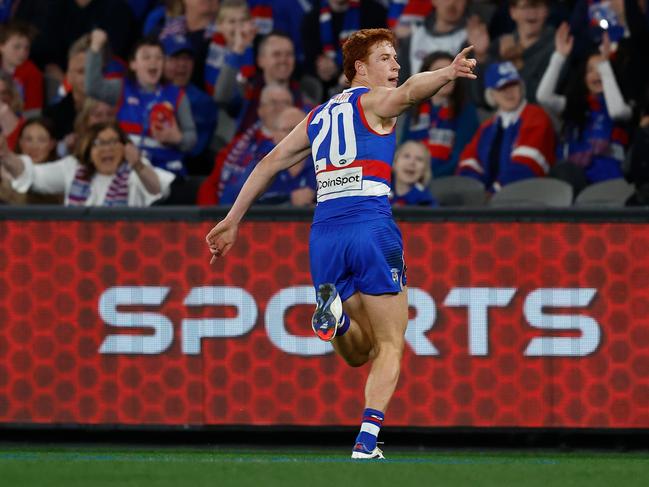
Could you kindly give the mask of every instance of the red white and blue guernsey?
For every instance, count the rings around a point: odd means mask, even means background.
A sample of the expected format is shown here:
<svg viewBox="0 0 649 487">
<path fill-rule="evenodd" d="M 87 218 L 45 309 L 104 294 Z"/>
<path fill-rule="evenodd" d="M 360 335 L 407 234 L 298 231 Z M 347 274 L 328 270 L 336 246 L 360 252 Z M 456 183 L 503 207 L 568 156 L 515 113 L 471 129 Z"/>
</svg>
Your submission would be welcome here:
<svg viewBox="0 0 649 487">
<path fill-rule="evenodd" d="M 361 96 L 370 90 L 365 87 L 354 87 L 334 96 L 326 103 L 317 107 L 309 114 L 307 133 L 311 143 L 317 182 L 317 205 L 314 218 L 314 224 L 335 219 L 338 223 L 356 220 L 361 221 L 377 216 L 392 216 L 388 199 L 391 183 L 391 171 L 396 142 L 394 130 L 389 134 L 379 134 L 369 126 L 361 105 Z"/>
<path fill-rule="evenodd" d="M 334 96 L 326 103 L 315 108 L 308 116 L 307 134 L 311 143 L 317 183 L 317 202 L 310 238 L 311 273 L 316 291 L 320 284 L 333 283 L 343 301 L 358 291 L 368 294 L 396 293 L 402 290 L 406 280 L 401 233 L 394 222 L 388 197 L 390 192 L 392 163 L 396 142 L 395 133 L 381 134 L 373 130 L 367 122 L 361 103 L 361 96 L 370 90 L 366 87 L 354 87 Z"/>
</svg>

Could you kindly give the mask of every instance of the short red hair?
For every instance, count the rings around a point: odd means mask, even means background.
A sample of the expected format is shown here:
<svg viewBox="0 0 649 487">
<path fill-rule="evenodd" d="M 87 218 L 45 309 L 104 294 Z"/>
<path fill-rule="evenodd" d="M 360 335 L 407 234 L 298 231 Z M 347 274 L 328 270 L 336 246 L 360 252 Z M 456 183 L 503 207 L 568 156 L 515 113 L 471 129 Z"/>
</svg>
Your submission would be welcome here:
<svg viewBox="0 0 649 487">
<path fill-rule="evenodd" d="M 343 71 L 349 82 L 351 82 L 356 74 L 355 62 L 358 60 L 366 61 L 369 55 L 370 49 L 376 44 L 382 42 L 387 42 L 396 47 L 396 40 L 394 34 L 391 30 L 382 28 L 375 28 L 373 29 L 364 29 L 357 31 L 349 37 L 343 46 Z"/>
</svg>

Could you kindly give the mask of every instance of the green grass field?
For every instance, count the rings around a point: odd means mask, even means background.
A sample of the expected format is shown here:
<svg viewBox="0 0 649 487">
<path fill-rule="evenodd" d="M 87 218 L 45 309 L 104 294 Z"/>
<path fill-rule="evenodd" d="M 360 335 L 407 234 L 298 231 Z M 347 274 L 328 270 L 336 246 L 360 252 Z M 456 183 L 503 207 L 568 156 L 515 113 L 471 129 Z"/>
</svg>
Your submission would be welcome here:
<svg viewBox="0 0 649 487">
<path fill-rule="evenodd" d="M 649 485 L 649 453 L 586 453 L 470 451 L 415 452 L 403 453 L 388 450 L 389 460 L 360 463 L 350 461 L 345 452 L 334 450 L 311 451 L 279 450 L 172 449 L 116 448 L 89 446 L 23 447 L 25 446 L 0 446 L 0 487 L 60 486 L 70 487 L 117 486 L 209 486 L 302 486 L 306 487 L 359 485 L 400 487 L 413 486 L 502 486 L 545 487 L 556 486 L 621 487 Z"/>
</svg>

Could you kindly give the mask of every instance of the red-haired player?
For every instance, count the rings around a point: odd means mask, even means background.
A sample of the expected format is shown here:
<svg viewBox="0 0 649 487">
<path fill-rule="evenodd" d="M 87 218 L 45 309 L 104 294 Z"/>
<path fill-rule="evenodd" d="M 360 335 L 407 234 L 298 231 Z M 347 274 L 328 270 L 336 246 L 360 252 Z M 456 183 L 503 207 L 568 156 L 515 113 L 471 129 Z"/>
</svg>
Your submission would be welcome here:
<svg viewBox="0 0 649 487">
<path fill-rule="evenodd" d="M 416 74 L 397 88 L 399 70 L 392 31 L 384 29 L 364 29 L 351 35 L 343 47 L 343 69 L 352 86 L 316 108 L 271 152 L 259 163 L 248 179 L 227 216 L 210 231 L 206 238 L 214 260 L 228 252 L 235 241 L 240 220 L 277 173 L 292 166 L 312 154 L 317 178 L 317 201 L 310 239 L 311 274 L 317 295 L 317 306 L 311 325 L 319 338 L 331 341 L 336 351 L 353 367 L 373 360 L 365 388 L 365 407 L 360 431 L 353 449 L 352 459 L 384 458 L 376 443 L 385 412 L 398 380 L 408 318 L 408 303 L 401 235 L 392 217 L 389 201 L 391 165 L 395 148 L 394 128 L 397 116 L 415 104 L 430 97 L 445 84 L 459 77 L 474 79 L 475 60 L 466 58 L 471 48 L 461 51 L 449 66 L 435 71 Z"/>
</svg>

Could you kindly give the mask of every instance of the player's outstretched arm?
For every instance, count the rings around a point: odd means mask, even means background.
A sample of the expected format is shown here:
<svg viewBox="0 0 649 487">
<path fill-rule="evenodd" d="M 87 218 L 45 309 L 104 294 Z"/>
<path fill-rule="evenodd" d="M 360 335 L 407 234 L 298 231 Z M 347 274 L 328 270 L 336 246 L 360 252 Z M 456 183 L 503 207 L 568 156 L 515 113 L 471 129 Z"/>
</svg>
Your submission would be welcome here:
<svg viewBox="0 0 649 487">
<path fill-rule="evenodd" d="M 254 201 L 264 192 L 278 172 L 294 165 L 306 158 L 310 153 L 310 144 L 307 135 L 307 118 L 295 127 L 291 133 L 287 136 L 266 156 L 259 162 L 246 181 L 232 207 L 224 219 L 211 229 L 206 238 L 212 256 L 211 263 L 215 262 L 217 258 L 226 255 L 236 240 L 239 223 Z"/>
<path fill-rule="evenodd" d="M 460 78 L 477 79 L 473 71 L 477 63 L 475 59 L 467 58 L 474 46 L 469 46 L 461 51 L 454 59 L 449 66 L 432 71 L 424 72 L 413 75 L 397 88 L 380 88 L 372 90 L 361 98 L 364 110 L 374 112 L 378 117 L 386 119 L 396 117 L 414 105 L 433 96 L 437 91 L 450 81 Z"/>
</svg>

